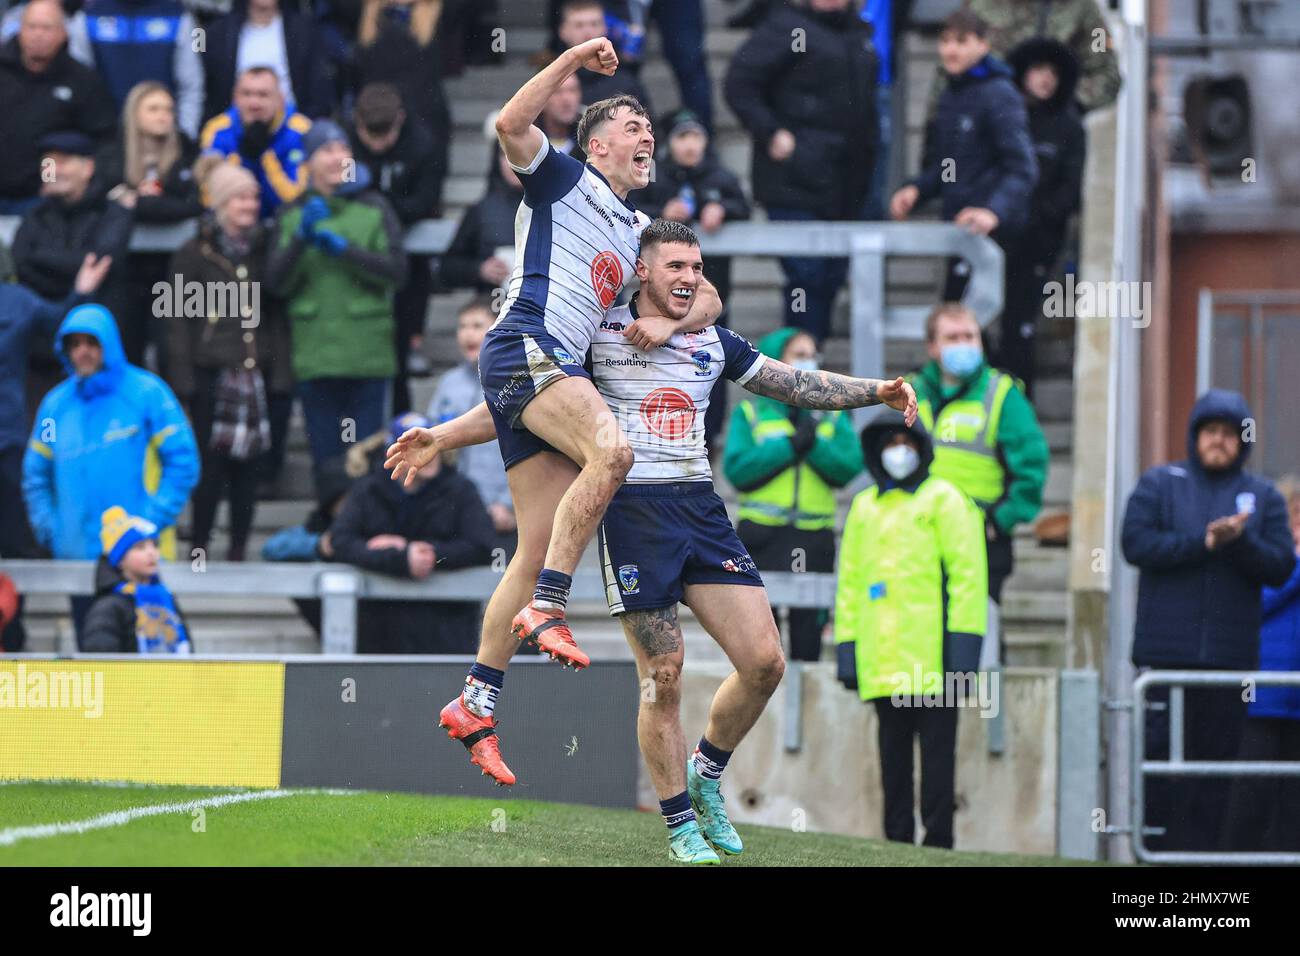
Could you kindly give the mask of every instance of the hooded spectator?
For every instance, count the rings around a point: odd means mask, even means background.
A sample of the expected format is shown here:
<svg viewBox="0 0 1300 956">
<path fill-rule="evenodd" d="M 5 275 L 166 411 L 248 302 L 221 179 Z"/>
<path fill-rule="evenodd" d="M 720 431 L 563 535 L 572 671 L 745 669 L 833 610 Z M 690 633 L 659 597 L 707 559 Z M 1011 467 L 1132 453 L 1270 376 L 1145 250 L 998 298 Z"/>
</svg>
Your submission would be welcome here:
<svg viewBox="0 0 1300 956">
<path fill-rule="evenodd" d="M 877 714 L 886 839 L 914 843 L 913 747 L 919 736 L 922 763 L 921 810 L 925 846 L 953 848 L 958 690 L 949 675 L 971 675 L 977 670 L 986 620 L 986 563 L 980 510 L 952 483 L 930 472 L 934 447 L 922 425 L 906 426 L 900 413 L 886 408 L 862 431 L 861 444 L 866 466 L 876 483 L 854 499 L 841 542 L 835 621 L 838 677 L 865 701 L 873 701 Z"/>
<path fill-rule="evenodd" d="M 1241 394 L 1213 388 L 1198 399 L 1188 422 L 1187 459 L 1146 470 L 1129 498 L 1124 516 L 1121 542 L 1125 558 L 1140 570 L 1138 599 L 1132 657 L 1137 668 L 1250 671 L 1259 667 L 1263 587 L 1284 587 L 1297 562 L 1284 500 L 1270 483 L 1244 470 L 1252 449 L 1254 420 Z M 1165 835 L 1148 840 L 1153 849 L 1220 850 L 1230 781 L 1200 777 L 1180 780 L 1156 779 L 1148 783 L 1145 823 L 1166 828 Z M 1183 724 L 1185 760 L 1232 760 L 1238 757 L 1247 711 L 1238 687 L 1192 687 L 1185 690 Z M 1148 758 L 1168 759 L 1170 731 L 1168 712 L 1151 710 L 1146 715 Z M 1169 701 L 1167 688 L 1151 693 L 1152 701 Z"/>
</svg>

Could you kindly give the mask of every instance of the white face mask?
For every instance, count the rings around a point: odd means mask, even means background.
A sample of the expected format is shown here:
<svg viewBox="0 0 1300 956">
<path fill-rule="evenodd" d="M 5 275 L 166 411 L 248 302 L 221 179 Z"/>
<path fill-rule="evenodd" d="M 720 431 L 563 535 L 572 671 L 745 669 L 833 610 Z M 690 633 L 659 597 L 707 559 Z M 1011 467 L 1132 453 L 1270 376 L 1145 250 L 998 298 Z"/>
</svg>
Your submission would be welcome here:
<svg viewBox="0 0 1300 956">
<path fill-rule="evenodd" d="M 901 444 L 891 446 L 883 450 L 881 455 L 882 465 L 887 473 L 896 481 L 902 481 L 912 474 L 920 464 L 919 453 L 909 445 Z"/>
<path fill-rule="evenodd" d="M 815 372 L 819 370 L 819 364 L 816 359 L 799 359 L 790 363 L 794 368 L 809 372 Z"/>
</svg>

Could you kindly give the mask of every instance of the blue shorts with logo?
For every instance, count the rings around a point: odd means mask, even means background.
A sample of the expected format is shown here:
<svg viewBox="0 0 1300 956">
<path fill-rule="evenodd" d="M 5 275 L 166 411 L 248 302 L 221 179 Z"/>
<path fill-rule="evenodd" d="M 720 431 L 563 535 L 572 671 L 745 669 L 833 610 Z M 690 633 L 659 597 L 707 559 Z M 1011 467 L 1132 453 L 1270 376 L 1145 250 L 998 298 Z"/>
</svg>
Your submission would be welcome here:
<svg viewBox="0 0 1300 956">
<path fill-rule="evenodd" d="M 536 320 L 508 315 L 486 333 L 479 355 L 479 373 L 486 401 L 493 418 L 504 464 L 507 468 L 541 451 L 556 451 L 552 446 L 526 429 L 520 420 L 524 408 L 541 390 L 568 376 L 592 378 L 583 365 L 584 356 L 573 355 Z"/>
<path fill-rule="evenodd" d="M 753 560 L 735 532 L 722 501 L 709 480 L 663 484 L 625 484 L 610 503 L 599 528 L 598 540 L 607 600 L 612 615 L 637 610 L 670 607 L 681 601 L 687 584 L 729 584 L 762 587 L 763 583 Z"/>
</svg>

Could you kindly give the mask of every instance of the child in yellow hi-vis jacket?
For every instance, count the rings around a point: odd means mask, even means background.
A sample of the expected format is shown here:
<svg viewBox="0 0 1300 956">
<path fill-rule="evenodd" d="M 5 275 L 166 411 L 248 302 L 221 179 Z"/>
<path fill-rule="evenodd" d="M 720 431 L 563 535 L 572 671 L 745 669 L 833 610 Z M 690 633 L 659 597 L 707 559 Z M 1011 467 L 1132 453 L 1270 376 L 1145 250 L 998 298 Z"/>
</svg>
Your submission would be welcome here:
<svg viewBox="0 0 1300 956">
<path fill-rule="evenodd" d="M 913 739 L 919 735 L 922 761 L 921 806 L 925 845 L 952 848 L 957 706 L 952 690 L 974 679 L 987 620 L 987 572 L 983 518 L 978 508 L 953 484 L 928 472 L 933 456 L 931 439 L 919 422 L 908 429 L 900 414 L 886 409 L 861 434 L 865 463 L 877 484 L 856 496 L 842 536 L 835 619 L 839 679 L 877 709 L 886 838 L 903 842 L 914 842 Z"/>
</svg>

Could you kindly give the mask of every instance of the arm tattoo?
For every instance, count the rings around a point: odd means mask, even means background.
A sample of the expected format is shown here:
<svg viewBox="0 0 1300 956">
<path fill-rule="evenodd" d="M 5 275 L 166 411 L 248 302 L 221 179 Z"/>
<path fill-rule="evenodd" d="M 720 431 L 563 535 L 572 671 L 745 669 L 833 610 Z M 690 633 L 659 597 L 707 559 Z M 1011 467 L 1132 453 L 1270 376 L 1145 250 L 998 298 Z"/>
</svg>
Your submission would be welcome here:
<svg viewBox="0 0 1300 956">
<path fill-rule="evenodd" d="M 749 391 L 798 407 L 817 409 L 849 409 L 879 404 L 880 400 L 877 396 L 878 380 L 856 378 L 823 371 L 812 372 L 794 368 L 784 363 L 769 358 L 744 386 Z"/>
<path fill-rule="evenodd" d="M 675 606 L 653 610 L 628 612 L 622 616 L 626 628 L 649 657 L 656 657 L 675 652 L 681 648 L 682 640 Z"/>
</svg>

